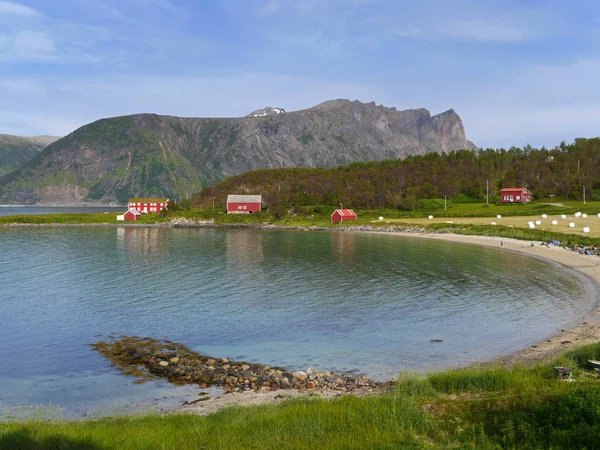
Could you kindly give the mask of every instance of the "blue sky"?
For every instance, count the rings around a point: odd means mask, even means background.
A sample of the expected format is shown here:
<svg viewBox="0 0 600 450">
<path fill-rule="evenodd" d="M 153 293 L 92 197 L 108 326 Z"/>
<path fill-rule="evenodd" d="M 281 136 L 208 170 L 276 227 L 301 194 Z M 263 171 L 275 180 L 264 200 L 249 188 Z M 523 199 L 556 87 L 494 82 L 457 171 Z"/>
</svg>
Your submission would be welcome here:
<svg viewBox="0 0 600 450">
<path fill-rule="evenodd" d="M 235 117 L 266 105 L 282 107 L 289 111 L 306 108 L 329 99 L 345 98 L 400 108 L 427 108 L 433 115 L 453 107 L 463 119 L 468 137 L 481 147 L 553 146 L 564 140 L 600 136 L 600 7 L 593 1 L 374 0 L 0 0 L 0 133 L 24 135 L 50 134 L 62 135 L 99 118 L 142 112 L 198 117 Z"/>
</svg>

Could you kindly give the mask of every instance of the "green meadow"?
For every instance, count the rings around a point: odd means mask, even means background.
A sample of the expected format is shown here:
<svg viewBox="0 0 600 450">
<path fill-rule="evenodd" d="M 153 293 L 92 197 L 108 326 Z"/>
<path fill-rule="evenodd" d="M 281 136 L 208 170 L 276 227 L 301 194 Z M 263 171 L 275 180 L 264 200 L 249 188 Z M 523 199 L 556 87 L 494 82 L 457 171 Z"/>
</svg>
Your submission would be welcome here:
<svg viewBox="0 0 600 450">
<path fill-rule="evenodd" d="M 600 343 L 576 348 L 549 362 L 532 366 L 504 367 L 494 363 L 424 375 L 401 373 L 394 390 L 387 394 L 360 398 L 347 396 L 328 401 L 319 398 L 287 401 L 274 405 L 226 408 L 207 416 L 185 414 L 124 416 L 80 421 L 65 421 L 55 415 L 33 414 L 20 420 L 5 420 L 0 423 L 0 449 L 155 449 L 336 449 L 455 448 L 497 449 L 510 448 L 597 449 L 600 432 L 600 381 L 586 359 L 600 359 Z M 554 380 L 553 367 L 565 365 L 573 369 L 574 382 Z"/>
</svg>

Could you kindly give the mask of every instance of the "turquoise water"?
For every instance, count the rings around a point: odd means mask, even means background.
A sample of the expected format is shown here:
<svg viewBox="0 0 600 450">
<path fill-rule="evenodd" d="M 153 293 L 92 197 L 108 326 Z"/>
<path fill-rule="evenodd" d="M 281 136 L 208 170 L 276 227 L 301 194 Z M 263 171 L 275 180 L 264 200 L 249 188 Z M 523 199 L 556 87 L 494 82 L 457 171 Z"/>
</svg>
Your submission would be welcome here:
<svg viewBox="0 0 600 450">
<path fill-rule="evenodd" d="M 16 229 L 0 229 L 0 342 L 0 406 L 51 402 L 77 414 L 95 407 L 153 403 L 171 405 L 194 398 L 195 390 L 175 388 L 162 382 L 139 386 L 117 372 L 87 345 L 110 333 L 158 337 L 184 343 L 200 353 L 287 367 L 359 372 L 382 380 L 395 376 L 402 370 L 432 370 L 484 360 L 522 348 L 582 318 L 592 307 L 598 291 L 588 279 L 549 263 L 508 251 L 383 234 L 246 230 L 135 228 L 84 228 Z"/>
</svg>

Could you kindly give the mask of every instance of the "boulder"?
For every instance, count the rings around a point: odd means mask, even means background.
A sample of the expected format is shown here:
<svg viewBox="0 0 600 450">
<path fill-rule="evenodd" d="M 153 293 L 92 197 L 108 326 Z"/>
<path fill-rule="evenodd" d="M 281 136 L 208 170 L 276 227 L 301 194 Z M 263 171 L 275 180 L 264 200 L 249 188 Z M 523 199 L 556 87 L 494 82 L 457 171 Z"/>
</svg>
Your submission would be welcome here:
<svg viewBox="0 0 600 450">
<path fill-rule="evenodd" d="M 306 380 L 307 379 L 307 375 L 305 372 L 301 371 L 297 371 L 292 373 L 292 377 L 297 380 L 302 381 Z"/>
</svg>

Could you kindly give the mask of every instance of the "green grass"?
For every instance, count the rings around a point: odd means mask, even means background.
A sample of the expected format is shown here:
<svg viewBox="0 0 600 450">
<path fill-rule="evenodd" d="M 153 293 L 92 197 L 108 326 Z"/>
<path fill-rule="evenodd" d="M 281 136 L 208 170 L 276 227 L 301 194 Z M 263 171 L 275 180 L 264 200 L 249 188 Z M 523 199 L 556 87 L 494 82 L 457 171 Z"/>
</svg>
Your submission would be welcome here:
<svg viewBox="0 0 600 450">
<path fill-rule="evenodd" d="M 314 226 L 334 229 L 338 229 L 353 225 L 386 226 L 416 226 L 409 219 L 427 217 L 428 212 L 391 210 L 357 210 L 359 220 L 342 224 L 332 224 L 329 217 L 335 208 L 330 206 L 318 205 L 316 206 L 292 207 L 285 209 L 290 212 L 280 219 L 266 211 L 254 214 L 228 215 L 223 208 L 218 206 L 214 209 L 179 211 L 173 213 L 149 214 L 143 215 L 137 222 L 116 222 L 117 213 L 103 214 L 66 214 L 42 215 L 0 216 L 0 225 L 10 223 L 35 224 L 152 224 L 168 222 L 175 217 L 184 217 L 189 219 L 214 220 L 215 224 L 226 225 L 271 224 L 294 227 L 309 227 Z M 570 246 L 580 245 L 600 247 L 600 238 L 586 235 L 546 230 L 475 224 L 455 224 L 421 222 L 417 220 L 417 225 L 431 232 L 450 232 L 458 234 L 505 237 L 529 241 L 547 241 L 556 239 Z M 482 204 L 467 203 L 461 204 L 453 204 L 451 213 L 453 217 L 495 217 L 498 212 L 502 215 L 504 220 L 511 216 L 524 216 L 534 214 L 572 214 L 578 210 L 595 216 L 600 209 L 600 202 L 589 202 L 585 206 L 580 202 L 567 203 L 565 207 L 560 207 L 544 204 L 512 205 L 491 205 L 487 208 Z M 379 221 L 378 217 L 384 217 L 384 221 Z M 486 216 L 477 216 L 477 212 Z"/>
<path fill-rule="evenodd" d="M 600 359 L 600 343 L 577 348 L 551 362 L 527 367 L 506 368 L 493 364 L 456 369 L 428 375 L 401 374 L 394 391 L 384 395 L 359 398 L 344 397 L 328 401 L 317 399 L 292 400 L 275 405 L 227 408 L 205 417 L 177 414 L 165 416 L 150 414 L 139 416 L 122 416 L 84 421 L 65 421 L 59 418 L 36 415 L 24 421 L 0 421 L 0 448 L 22 449 L 192 449 L 199 448 L 222 449 L 273 449 L 458 448 L 553 448 L 558 449 L 593 448 L 600 431 L 600 381 L 587 371 L 586 358 Z M 567 362 L 574 371 L 576 382 L 566 383 L 552 379 L 552 367 Z"/>
</svg>

